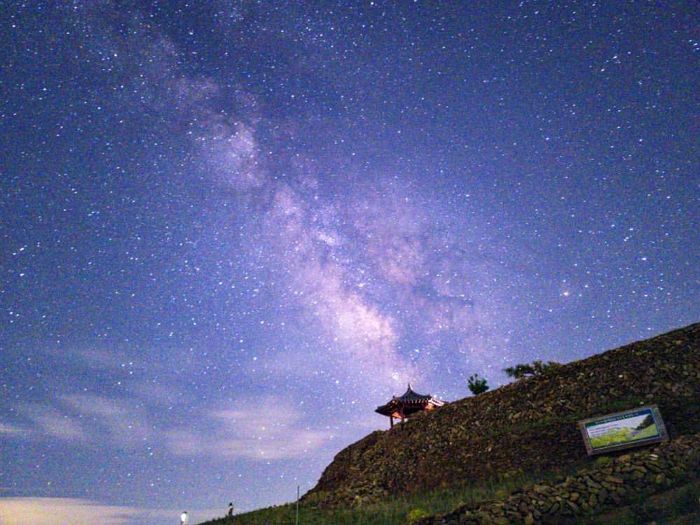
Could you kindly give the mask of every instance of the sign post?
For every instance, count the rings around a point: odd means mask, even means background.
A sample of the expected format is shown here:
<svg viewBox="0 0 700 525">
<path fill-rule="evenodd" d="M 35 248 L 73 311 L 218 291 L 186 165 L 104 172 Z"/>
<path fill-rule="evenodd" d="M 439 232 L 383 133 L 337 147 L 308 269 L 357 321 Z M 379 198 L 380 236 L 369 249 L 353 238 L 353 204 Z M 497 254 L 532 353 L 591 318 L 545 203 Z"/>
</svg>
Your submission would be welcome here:
<svg viewBox="0 0 700 525">
<path fill-rule="evenodd" d="M 588 455 L 594 455 L 661 442 L 668 440 L 668 435 L 660 413 L 656 405 L 650 405 L 579 421 L 579 427 L 582 434 Z"/>
</svg>

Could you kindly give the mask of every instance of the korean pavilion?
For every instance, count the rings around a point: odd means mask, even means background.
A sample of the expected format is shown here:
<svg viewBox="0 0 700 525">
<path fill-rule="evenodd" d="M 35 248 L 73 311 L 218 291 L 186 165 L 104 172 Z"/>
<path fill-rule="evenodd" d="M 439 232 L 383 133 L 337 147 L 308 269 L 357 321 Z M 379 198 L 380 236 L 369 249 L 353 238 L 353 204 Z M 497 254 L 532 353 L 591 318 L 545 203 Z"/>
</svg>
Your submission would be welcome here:
<svg viewBox="0 0 700 525">
<path fill-rule="evenodd" d="M 387 403 L 379 407 L 374 411 L 390 418 L 390 426 L 393 428 L 395 418 L 402 422 L 406 419 L 418 413 L 431 411 L 444 405 L 445 402 L 436 398 L 429 394 L 425 395 L 419 394 L 412 390 L 410 383 L 406 392 L 400 396 L 395 396 Z"/>
</svg>

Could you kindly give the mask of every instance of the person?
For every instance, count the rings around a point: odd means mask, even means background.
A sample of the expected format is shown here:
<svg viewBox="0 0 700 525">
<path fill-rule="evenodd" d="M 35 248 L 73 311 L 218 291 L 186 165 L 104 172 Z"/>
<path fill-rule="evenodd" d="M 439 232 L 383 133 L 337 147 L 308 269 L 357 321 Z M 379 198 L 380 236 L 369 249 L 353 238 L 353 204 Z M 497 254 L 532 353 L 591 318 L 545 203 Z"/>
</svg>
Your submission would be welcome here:
<svg viewBox="0 0 700 525">
<path fill-rule="evenodd" d="M 181 514 L 180 519 L 181 525 L 188 525 L 189 521 L 188 520 L 188 515 L 186 511 L 185 511 Z"/>
<path fill-rule="evenodd" d="M 232 502 L 230 502 L 228 506 L 228 511 L 227 516 L 229 517 L 233 517 L 234 507 Z"/>
</svg>

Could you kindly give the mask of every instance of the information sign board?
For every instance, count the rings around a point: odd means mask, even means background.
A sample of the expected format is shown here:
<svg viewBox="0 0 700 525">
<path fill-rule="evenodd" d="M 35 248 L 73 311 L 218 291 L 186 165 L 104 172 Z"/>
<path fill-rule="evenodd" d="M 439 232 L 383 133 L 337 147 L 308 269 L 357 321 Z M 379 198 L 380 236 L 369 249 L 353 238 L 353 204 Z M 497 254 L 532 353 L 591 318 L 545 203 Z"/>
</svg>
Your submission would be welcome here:
<svg viewBox="0 0 700 525">
<path fill-rule="evenodd" d="M 579 421 L 579 426 L 589 455 L 604 453 L 611 451 L 635 447 L 668 440 L 666 429 L 657 406 L 651 405 L 599 417 Z"/>
</svg>

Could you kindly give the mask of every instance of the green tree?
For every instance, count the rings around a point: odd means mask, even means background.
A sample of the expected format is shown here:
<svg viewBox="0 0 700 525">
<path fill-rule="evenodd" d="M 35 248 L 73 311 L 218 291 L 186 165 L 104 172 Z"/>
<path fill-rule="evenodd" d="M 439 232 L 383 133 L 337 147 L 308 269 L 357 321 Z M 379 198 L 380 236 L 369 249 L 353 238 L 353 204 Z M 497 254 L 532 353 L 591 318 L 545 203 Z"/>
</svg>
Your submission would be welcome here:
<svg viewBox="0 0 700 525">
<path fill-rule="evenodd" d="M 526 376 L 530 375 L 534 375 L 534 370 L 532 366 L 528 364 L 517 364 L 516 366 L 510 367 L 505 368 L 504 371 L 508 376 L 515 379 L 519 379 Z"/>
<path fill-rule="evenodd" d="M 561 366 L 561 364 L 553 361 L 546 362 L 546 363 L 540 360 L 536 360 L 529 364 L 518 364 L 512 367 L 505 368 L 504 371 L 510 378 L 519 379 L 529 376 L 533 376 L 544 375 Z"/>
<path fill-rule="evenodd" d="M 476 395 L 486 392 L 489 388 L 486 378 L 482 378 L 477 374 L 472 374 L 468 379 L 468 387 L 471 392 Z"/>
</svg>

